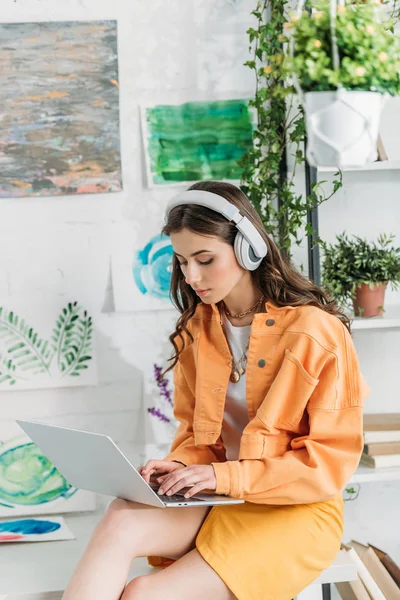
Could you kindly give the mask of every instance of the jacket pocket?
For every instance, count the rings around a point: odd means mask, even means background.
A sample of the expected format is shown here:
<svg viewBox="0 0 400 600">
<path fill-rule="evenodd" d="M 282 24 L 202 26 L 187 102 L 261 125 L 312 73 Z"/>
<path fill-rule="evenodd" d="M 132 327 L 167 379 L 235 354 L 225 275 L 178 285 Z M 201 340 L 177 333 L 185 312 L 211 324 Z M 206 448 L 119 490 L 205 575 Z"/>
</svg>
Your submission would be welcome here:
<svg viewBox="0 0 400 600">
<path fill-rule="evenodd" d="M 282 364 L 257 412 L 257 416 L 267 427 L 270 432 L 275 428 L 296 431 L 301 421 L 308 402 L 319 381 L 310 375 L 306 370 L 299 359 L 287 348 Z"/>
</svg>

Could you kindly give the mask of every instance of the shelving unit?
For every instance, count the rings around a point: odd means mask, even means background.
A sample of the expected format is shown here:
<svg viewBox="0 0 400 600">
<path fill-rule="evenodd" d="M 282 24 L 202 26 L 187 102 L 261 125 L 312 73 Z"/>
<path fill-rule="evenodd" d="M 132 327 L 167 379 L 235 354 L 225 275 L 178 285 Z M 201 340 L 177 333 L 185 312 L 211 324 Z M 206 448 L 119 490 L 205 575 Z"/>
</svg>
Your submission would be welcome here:
<svg viewBox="0 0 400 600">
<path fill-rule="evenodd" d="M 319 235 L 318 207 L 307 211 L 307 223 L 313 227 L 312 233 L 308 238 L 308 256 L 309 276 L 317 285 L 321 284 L 319 245 L 317 242 Z M 342 173 L 355 172 L 393 171 L 400 170 L 400 161 L 377 161 L 368 163 L 362 167 L 349 167 L 341 169 Z M 318 174 L 329 173 L 336 173 L 339 169 L 336 167 L 312 167 L 305 161 L 305 187 L 307 196 L 312 195 L 312 186 L 318 182 Z M 398 327 L 398 324 L 391 325 L 388 324 L 381 326 L 386 328 L 391 327 Z M 356 325 L 356 329 L 370 328 Z M 399 319 L 400 317 L 400 307 L 399 309 Z"/>
<path fill-rule="evenodd" d="M 383 316 L 370 318 L 349 316 L 352 322 L 351 329 L 355 331 L 388 330 L 393 329 L 399 332 L 400 326 L 400 305 L 386 305 Z M 372 468 L 366 465 L 360 464 L 356 471 L 347 483 L 346 488 L 353 485 L 376 484 L 395 482 L 400 482 L 400 467 L 380 468 Z M 315 229 L 314 234 L 308 238 L 308 261 L 310 278 L 320 285 L 321 281 L 319 247 L 313 243 L 319 238 L 318 208 L 314 208 L 307 216 L 308 223 Z M 361 171 L 364 173 L 380 171 L 400 171 L 400 161 L 383 161 L 368 164 L 361 168 L 352 168 L 342 169 L 342 173 L 357 172 Z M 336 173 L 338 168 L 313 168 L 306 163 L 305 175 L 307 195 L 311 194 L 313 185 L 327 173 Z M 326 598 L 330 598 L 330 594 L 327 594 Z"/>
<path fill-rule="evenodd" d="M 343 172 L 353 172 L 362 171 L 366 172 L 370 171 L 393 170 L 400 170 L 400 161 L 388 161 L 378 161 L 369 163 L 362 167 L 348 167 L 340 170 Z M 333 167 L 318 167 L 317 170 L 320 173 L 337 172 L 339 168 Z"/>
<path fill-rule="evenodd" d="M 352 320 L 352 330 L 359 330 L 400 328 L 400 305 L 396 306 L 387 305 L 384 314 L 380 317 L 367 318 L 359 317 L 354 318 L 349 315 Z M 318 212 L 318 208 L 314 208 L 307 216 L 308 223 L 313 227 L 314 231 L 313 236 L 308 238 L 309 274 L 310 278 L 318 284 L 321 284 L 320 267 L 319 246 L 313 244 L 319 235 Z M 351 167 L 342 169 L 342 172 L 356 172 L 360 171 L 364 172 L 377 171 L 400 170 L 400 161 L 391 161 L 387 160 L 368 163 L 363 167 Z M 306 191 L 307 195 L 311 194 L 313 184 L 317 182 L 319 173 L 337 172 L 339 168 L 333 167 L 310 167 L 306 162 L 305 171 Z"/>
<path fill-rule="evenodd" d="M 400 467 L 382 468 L 372 468 L 365 465 L 360 465 L 357 470 L 351 478 L 347 484 L 358 483 L 368 483 L 381 482 L 400 481 Z"/>
<path fill-rule="evenodd" d="M 388 305 L 385 309 L 384 315 L 377 317 L 366 318 L 361 317 L 357 317 L 353 319 L 352 324 L 352 329 L 356 330 L 377 329 L 400 328 L 400 306 L 392 306 Z"/>
</svg>

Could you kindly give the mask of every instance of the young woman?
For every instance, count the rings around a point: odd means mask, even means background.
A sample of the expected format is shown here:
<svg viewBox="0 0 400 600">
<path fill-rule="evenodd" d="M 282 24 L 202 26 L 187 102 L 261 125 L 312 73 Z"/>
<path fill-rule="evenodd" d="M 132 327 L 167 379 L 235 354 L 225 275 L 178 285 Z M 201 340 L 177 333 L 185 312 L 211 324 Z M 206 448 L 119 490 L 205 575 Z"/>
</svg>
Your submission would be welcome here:
<svg viewBox="0 0 400 600">
<path fill-rule="evenodd" d="M 316 578 L 332 562 L 340 547 L 343 525 L 342 490 L 356 468 L 362 451 L 362 405 L 367 389 L 360 372 L 346 317 L 318 286 L 306 279 L 284 258 L 264 231 L 260 218 L 245 195 L 235 186 L 220 182 L 198 182 L 169 204 L 164 232 L 170 236 L 174 251 L 171 292 L 181 314 L 171 339 L 174 349 L 174 411 L 180 424 L 169 455 L 163 460 L 150 460 L 140 471 L 145 480 L 157 478 L 161 493 L 173 494 L 189 485 L 188 497 L 204 489 L 246 500 L 243 504 L 208 507 L 190 507 L 162 510 L 118 499 L 112 502 L 98 526 L 65 593 L 64 600 L 187 600 L 290 600 Z M 132 558 L 148 556 L 151 565 L 167 567 L 137 578 L 124 587 Z"/>
</svg>

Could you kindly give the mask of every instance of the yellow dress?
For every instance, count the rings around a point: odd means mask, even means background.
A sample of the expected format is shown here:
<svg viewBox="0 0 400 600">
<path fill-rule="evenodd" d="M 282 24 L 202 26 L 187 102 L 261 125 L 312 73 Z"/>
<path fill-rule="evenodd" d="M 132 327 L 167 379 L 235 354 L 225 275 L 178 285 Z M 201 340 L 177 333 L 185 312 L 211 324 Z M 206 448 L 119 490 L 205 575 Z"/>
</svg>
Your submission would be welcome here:
<svg viewBox="0 0 400 600">
<path fill-rule="evenodd" d="M 317 503 L 290 505 L 265 505 L 246 502 L 238 505 L 216 506 L 212 508 L 199 531 L 196 540 L 196 547 L 203 558 L 222 579 L 238 600 L 290 600 L 317 578 L 323 570 L 330 565 L 339 551 L 343 532 L 343 496 L 339 494 L 332 499 Z M 166 567 L 174 561 L 155 557 L 148 557 L 149 563 L 153 566 Z"/>
</svg>

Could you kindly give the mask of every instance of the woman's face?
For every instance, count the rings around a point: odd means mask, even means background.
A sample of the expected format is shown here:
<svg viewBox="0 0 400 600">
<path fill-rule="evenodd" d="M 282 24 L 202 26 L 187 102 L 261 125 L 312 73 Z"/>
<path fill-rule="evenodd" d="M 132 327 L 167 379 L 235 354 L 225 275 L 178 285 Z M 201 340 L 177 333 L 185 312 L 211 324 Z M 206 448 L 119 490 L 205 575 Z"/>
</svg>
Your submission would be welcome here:
<svg viewBox="0 0 400 600">
<path fill-rule="evenodd" d="M 171 233 L 170 237 L 173 248 L 186 282 L 193 288 L 205 304 L 217 303 L 223 299 L 240 283 L 245 283 L 244 279 L 250 278 L 250 274 L 238 264 L 232 246 L 217 237 L 199 235 L 187 229 L 183 229 L 177 233 Z"/>
</svg>

